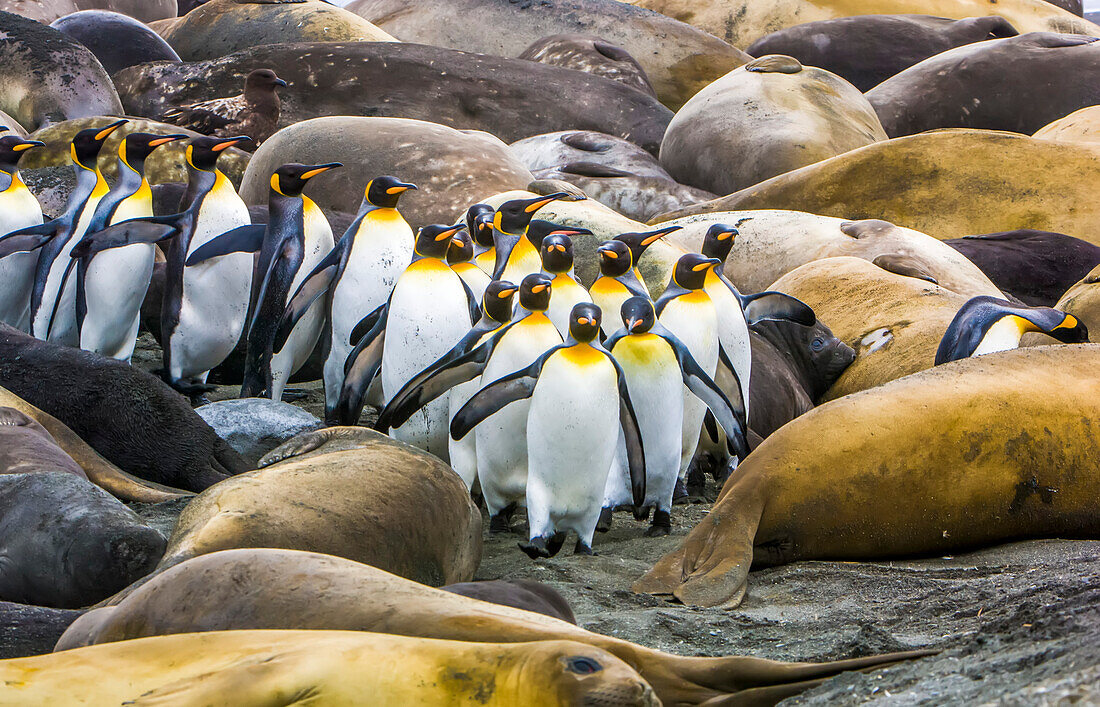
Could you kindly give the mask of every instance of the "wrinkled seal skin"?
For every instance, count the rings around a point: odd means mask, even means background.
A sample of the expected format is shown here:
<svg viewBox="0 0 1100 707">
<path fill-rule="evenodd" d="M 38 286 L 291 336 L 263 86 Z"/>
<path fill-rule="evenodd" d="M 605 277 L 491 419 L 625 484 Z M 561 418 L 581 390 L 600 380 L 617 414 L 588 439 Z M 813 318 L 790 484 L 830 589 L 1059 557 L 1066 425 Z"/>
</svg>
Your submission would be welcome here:
<svg viewBox="0 0 1100 707">
<path fill-rule="evenodd" d="M 440 588 L 442 590 L 470 598 L 541 614 L 576 624 L 576 619 L 566 599 L 550 586 L 536 581 L 523 579 L 512 580 L 491 580 L 451 584 Z"/>
<path fill-rule="evenodd" d="M 67 454 L 58 445 L 46 430 L 32 418 L 17 409 L 8 407 L 0 407 L 0 474 L 10 474 L 44 472 L 58 472 L 69 473 L 82 478 L 87 478 L 82 468 Z"/>
<path fill-rule="evenodd" d="M 1083 240 L 1057 233 L 1024 229 L 948 240 L 944 242 L 957 250 L 978 266 L 1005 294 L 1012 295 L 1028 305 L 1052 307 L 1072 285 L 1086 276 L 1100 261 L 1100 247 Z"/>
<path fill-rule="evenodd" d="M 537 40 L 524 50 L 517 58 L 591 73 L 618 81 L 630 87 L 656 97 L 655 92 L 644 70 L 634 57 L 625 50 L 594 36 L 579 34 L 559 34 Z"/>
<path fill-rule="evenodd" d="M 724 487 L 716 505 L 678 548 L 661 559 L 634 587 L 635 592 L 672 594 L 688 605 L 737 607 L 746 593 L 750 566 L 770 566 L 806 559 L 862 560 L 949 554 L 1015 540 L 1045 537 L 1100 538 L 1100 443 L 1094 423 L 1100 413 L 1099 345 L 1090 344 L 1022 349 L 955 361 L 821 406 L 783 427 L 752 452 Z"/>
<path fill-rule="evenodd" d="M 0 600 L 60 608 L 76 608 L 102 600 L 151 571 L 165 549 L 165 539 L 120 502 L 86 480 L 72 473 L 39 471 L 30 473 L 0 474 L 0 558 Z"/>
<path fill-rule="evenodd" d="M 357 42 L 349 43 L 313 43 L 259 46 L 206 62 L 145 65 L 124 70 L 114 77 L 128 113 L 153 117 L 162 115 L 168 107 L 239 93 L 245 75 L 255 68 L 271 68 L 290 85 L 281 92 L 280 126 L 322 116 L 371 116 L 422 119 L 456 128 L 488 131 L 508 143 L 537 134 L 575 128 L 600 131 L 622 137 L 655 153 L 672 114 L 655 99 L 612 80 L 585 73 L 521 60 L 482 55 L 423 45 L 385 42 Z"/>
<path fill-rule="evenodd" d="M 93 52 L 109 75 L 127 67 L 154 61 L 181 61 L 179 57 L 169 44 L 146 25 L 128 16 L 114 12 L 98 10 L 89 10 L 71 14 L 57 19 L 50 26 L 84 45 Z"/>
<path fill-rule="evenodd" d="M 670 17 L 613 0 L 541 0 L 534 2 L 507 0 L 419 0 L 413 4 L 405 0 L 358 0 L 347 7 L 403 41 L 506 56 L 517 56 L 533 43 L 545 37 L 564 34 L 583 34 L 598 37 L 625 50 L 638 60 L 662 103 L 675 111 L 707 84 L 749 60 L 748 55 L 714 36 Z M 470 17 L 476 17 L 483 27 L 492 27 L 494 31 L 470 34 Z"/>
<path fill-rule="evenodd" d="M 55 609 L 0 601 L 0 659 L 15 658 L 42 654 L 50 652 L 57 641 L 72 622 L 84 612 L 76 610 Z"/>
<path fill-rule="evenodd" d="M 746 52 L 755 57 L 774 54 L 789 55 L 799 60 L 803 65 L 818 67 L 837 74 L 865 92 L 887 79 L 930 57 L 956 47 L 988 39 L 1014 36 L 1018 33 L 1007 20 L 998 16 L 977 17 L 955 20 L 925 15 L 859 15 L 797 25 L 770 34 L 754 42 Z"/>
<path fill-rule="evenodd" d="M 877 86 L 866 94 L 888 135 L 895 137 L 948 127 L 1011 131 L 1031 135 L 1048 124 L 1081 108 L 1100 103 L 1100 42 L 1094 38 L 1042 32 L 960 47 L 923 61 Z"/>
<path fill-rule="evenodd" d="M 79 11 L 88 10 L 106 10 L 124 14 L 143 22 L 148 22 L 175 17 L 177 13 L 177 0 L 0 0 L 0 10 L 11 12 L 48 24 L 60 17 Z"/>
<path fill-rule="evenodd" d="M 559 167 L 570 163 L 583 162 L 595 164 L 628 172 L 637 176 L 651 176 L 671 179 L 671 175 L 662 167 L 655 156 L 632 143 L 617 137 L 593 131 L 569 130 L 532 136 L 509 144 L 509 150 L 532 171 Z"/>
<path fill-rule="evenodd" d="M 918 651 L 818 664 L 781 662 L 738 656 L 699 658 L 675 656 L 612 637 L 592 633 L 567 622 L 536 613 L 476 600 L 419 584 L 372 567 L 336 557 L 305 552 L 260 548 L 220 552 L 196 558 L 162 573 L 143 586 L 113 598 L 107 606 L 90 611 L 70 627 L 57 644 L 56 651 L 141 637 L 181 633 L 243 629 L 339 629 L 484 643 L 507 643 L 553 640 L 577 641 L 609 652 L 636 669 L 666 705 L 702 704 L 712 699 L 744 700 L 744 704 L 770 704 L 809 688 L 840 671 L 867 668 L 922 654 Z"/>
<path fill-rule="evenodd" d="M 672 179 L 655 176 L 642 176 L 592 163 L 578 162 L 565 164 L 557 168 L 535 171 L 534 176 L 538 179 L 556 179 L 572 184 L 582 190 L 584 194 L 629 218 L 644 222 L 659 214 L 714 199 L 716 194 L 681 184 Z"/>
<path fill-rule="evenodd" d="M 58 31 L 33 20 L 0 11 L 0 105 L 0 109 L 14 118 L 29 132 L 48 124 L 74 118 L 105 115 L 122 115 L 122 107 L 109 75 L 90 50 Z"/>
<path fill-rule="evenodd" d="M 197 491 L 246 469 L 246 463 L 193 411 L 187 401 L 154 376 L 133 368 L 126 363 L 73 348 L 41 341 L 5 325 L 0 325 L 0 385 L 61 421 L 99 453 L 124 470 L 140 478 L 184 490 Z"/>
</svg>

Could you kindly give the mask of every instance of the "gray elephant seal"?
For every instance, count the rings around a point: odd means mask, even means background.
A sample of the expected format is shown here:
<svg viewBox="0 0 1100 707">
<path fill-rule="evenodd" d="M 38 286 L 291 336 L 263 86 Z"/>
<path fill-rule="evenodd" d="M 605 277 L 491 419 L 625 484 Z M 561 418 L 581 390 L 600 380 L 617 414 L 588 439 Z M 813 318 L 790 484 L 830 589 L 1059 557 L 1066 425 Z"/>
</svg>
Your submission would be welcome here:
<svg viewBox="0 0 1100 707">
<path fill-rule="evenodd" d="M 92 51 L 108 73 L 112 75 L 122 69 L 134 65 L 156 61 L 170 61 L 177 62 L 181 59 L 168 43 L 145 24 L 126 15 L 103 10 L 85 10 L 58 18 L 50 26 L 80 43 Z"/>
<path fill-rule="evenodd" d="M 594 36 L 579 34 L 562 34 L 546 37 L 538 40 L 525 49 L 517 58 L 590 73 L 618 81 L 630 87 L 656 97 L 655 92 L 645 71 L 635 58 L 624 49 Z"/>
<path fill-rule="evenodd" d="M 87 479 L 82 468 L 67 454 L 58 445 L 48 431 L 32 418 L 20 411 L 10 407 L 0 407 L 0 474 L 31 473 L 41 471 L 56 471 L 68 473 Z"/>
</svg>

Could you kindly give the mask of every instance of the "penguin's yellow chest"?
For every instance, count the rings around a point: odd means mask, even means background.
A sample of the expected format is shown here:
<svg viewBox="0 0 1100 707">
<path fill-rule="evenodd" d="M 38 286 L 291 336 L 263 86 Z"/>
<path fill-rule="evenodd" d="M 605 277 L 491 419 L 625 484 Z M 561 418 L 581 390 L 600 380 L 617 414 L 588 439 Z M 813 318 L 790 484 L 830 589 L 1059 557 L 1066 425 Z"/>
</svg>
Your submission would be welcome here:
<svg viewBox="0 0 1100 707">
<path fill-rule="evenodd" d="M 363 224 L 369 223 L 372 227 L 385 228 L 395 228 L 403 226 L 408 227 L 407 223 L 397 210 L 392 208 L 379 208 L 371 211 L 364 217 Z"/>
<path fill-rule="evenodd" d="M 652 333 L 629 335 L 621 339 L 616 343 L 613 354 L 618 362 L 625 368 L 641 368 L 660 363 L 675 363 L 675 357 L 670 345 L 662 338 Z"/>
<path fill-rule="evenodd" d="M 481 270 L 471 262 L 463 262 L 459 263 L 456 263 L 450 266 L 454 272 L 458 273 L 461 276 L 474 272 L 481 272 Z"/>
<path fill-rule="evenodd" d="M 712 301 L 708 294 L 702 290 L 695 290 L 678 297 L 677 301 L 684 305 L 693 306 L 710 305 Z"/>
<path fill-rule="evenodd" d="M 137 191 L 118 204 L 111 219 L 112 224 L 135 218 L 148 217 L 153 215 L 151 190 L 147 181 L 143 180 Z"/>
<path fill-rule="evenodd" d="M 577 367 L 585 368 L 598 365 L 602 363 L 606 363 L 607 359 L 605 355 L 588 344 L 576 344 L 576 345 L 563 349 L 559 353 L 563 360 Z"/>
<path fill-rule="evenodd" d="M 590 292 L 594 297 L 599 296 L 609 297 L 618 295 L 629 294 L 627 287 L 614 278 L 606 276 L 601 276 L 594 282 Z"/>
<path fill-rule="evenodd" d="M 553 326 L 548 317 L 542 312 L 533 312 L 525 317 L 516 324 L 514 328 L 520 330 L 535 329 L 549 325 Z"/>
<path fill-rule="evenodd" d="M 438 258 L 424 257 L 410 264 L 405 272 L 414 276 L 436 276 L 441 274 L 445 271 L 452 271 L 450 267 L 444 262 Z"/>
</svg>

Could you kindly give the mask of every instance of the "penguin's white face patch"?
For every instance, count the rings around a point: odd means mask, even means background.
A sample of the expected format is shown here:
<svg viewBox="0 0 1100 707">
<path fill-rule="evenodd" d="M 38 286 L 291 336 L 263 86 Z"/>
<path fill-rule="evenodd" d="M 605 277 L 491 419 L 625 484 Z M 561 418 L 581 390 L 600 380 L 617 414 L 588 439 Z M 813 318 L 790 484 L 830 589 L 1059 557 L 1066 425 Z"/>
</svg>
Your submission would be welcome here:
<svg viewBox="0 0 1100 707">
<path fill-rule="evenodd" d="M 859 342 L 859 354 L 869 354 L 885 348 L 893 341 L 894 337 L 889 328 L 884 327 L 875 330 L 865 335 Z"/>
</svg>

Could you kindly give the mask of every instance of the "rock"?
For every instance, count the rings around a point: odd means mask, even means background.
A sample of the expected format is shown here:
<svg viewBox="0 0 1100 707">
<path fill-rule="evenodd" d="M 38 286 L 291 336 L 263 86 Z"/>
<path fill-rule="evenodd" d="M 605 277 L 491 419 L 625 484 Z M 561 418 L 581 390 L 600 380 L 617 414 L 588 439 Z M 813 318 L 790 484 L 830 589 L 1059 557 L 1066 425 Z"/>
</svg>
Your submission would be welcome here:
<svg viewBox="0 0 1100 707">
<path fill-rule="evenodd" d="M 284 402 L 260 398 L 248 398 L 216 402 L 196 408 L 196 413 L 212 427 L 214 431 L 253 466 L 265 454 L 297 434 L 317 429 L 323 426 L 322 421 L 304 410 Z"/>
</svg>

